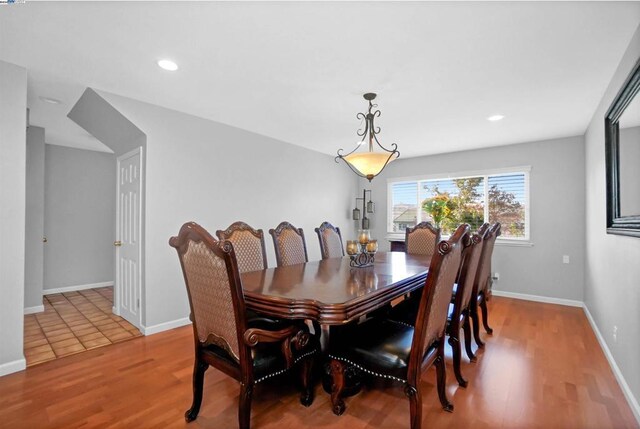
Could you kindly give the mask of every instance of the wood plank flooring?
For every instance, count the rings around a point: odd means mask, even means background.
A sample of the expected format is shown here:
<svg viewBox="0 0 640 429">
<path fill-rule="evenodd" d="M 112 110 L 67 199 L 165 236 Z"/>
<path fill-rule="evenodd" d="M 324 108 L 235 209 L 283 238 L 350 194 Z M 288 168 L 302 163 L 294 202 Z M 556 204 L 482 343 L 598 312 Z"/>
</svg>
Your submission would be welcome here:
<svg viewBox="0 0 640 429">
<path fill-rule="evenodd" d="M 45 311 L 40 313 L 25 315 L 24 326 L 24 351 L 28 367 L 37 364 L 47 361 L 133 338 L 142 335 L 137 328 L 121 317 L 112 314 L 113 300 L 113 286 L 55 294 L 45 295 L 43 300 Z"/>
<path fill-rule="evenodd" d="M 478 353 L 478 363 L 463 362 L 463 371 L 469 382 L 468 389 L 458 388 L 448 360 L 447 369 L 448 394 L 456 409 L 451 414 L 441 411 L 435 390 L 435 372 L 430 370 L 423 377 L 423 428 L 639 428 L 620 390 L 584 314 L 582 309 L 494 297 L 490 304 L 490 323 L 494 329 L 494 336 L 484 335 L 486 349 Z M 186 424 L 182 414 L 190 406 L 193 350 L 191 327 L 184 327 L 148 337 L 144 337 L 41 364 L 21 372 L 0 378 L 0 428 L 200 428 L 231 429 L 237 427 L 237 409 L 238 383 L 210 368 L 205 377 L 205 394 L 200 415 L 195 422 Z M 297 392 L 284 377 L 257 386 L 252 411 L 252 428 L 272 428 L 283 429 L 309 427 L 362 429 L 379 428 L 409 428 L 409 403 L 399 387 L 369 388 L 346 400 L 348 410 L 340 417 L 331 414 L 329 398 L 318 385 L 314 403 L 308 409 L 299 405 Z"/>
</svg>

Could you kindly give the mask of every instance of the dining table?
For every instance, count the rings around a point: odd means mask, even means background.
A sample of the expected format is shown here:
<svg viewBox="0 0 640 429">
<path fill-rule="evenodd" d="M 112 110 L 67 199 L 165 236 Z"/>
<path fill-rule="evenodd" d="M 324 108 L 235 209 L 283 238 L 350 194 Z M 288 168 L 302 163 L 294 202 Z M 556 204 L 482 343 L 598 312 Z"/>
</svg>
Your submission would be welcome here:
<svg viewBox="0 0 640 429">
<path fill-rule="evenodd" d="M 302 319 L 312 321 L 314 327 L 320 328 L 322 348 L 327 350 L 332 326 L 346 325 L 387 306 L 394 300 L 404 296 L 424 286 L 430 261 L 430 256 L 407 254 L 403 252 L 376 252 L 372 265 L 364 267 L 353 267 L 349 256 L 321 260 L 248 272 L 241 274 L 245 303 L 247 308 L 266 315 L 286 319 Z M 362 379 L 358 369 L 350 366 L 345 369 L 345 387 L 342 396 L 350 396 L 360 391 Z M 322 375 L 322 384 L 325 391 L 331 394 L 332 384 L 328 363 L 325 359 Z"/>
<path fill-rule="evenodd" d="M 241 277 L 246 305 L 249 309 L 271 316 L 288 319 L 303 319 L 315 321 L 322 325 L 342 325 L 353 321 L 377 309 L 389 304 L 393 300 L 424 286 L 430 260 L 428 256 L 406 254 L 402 252 L 377 252 L 371 266 L 363 267 L 352 267 L 349 256 L 321 260 L 243 273 Z"/>
</svg>

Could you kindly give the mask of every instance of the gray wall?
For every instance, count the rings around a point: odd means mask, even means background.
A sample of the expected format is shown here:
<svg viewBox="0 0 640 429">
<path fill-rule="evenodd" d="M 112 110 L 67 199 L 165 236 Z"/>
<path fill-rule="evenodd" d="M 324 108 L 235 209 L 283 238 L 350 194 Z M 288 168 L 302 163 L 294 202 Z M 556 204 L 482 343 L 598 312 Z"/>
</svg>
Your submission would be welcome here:
<svg viewBox="0 0 640 429">
<path fill-rule="evenodd" d="M 23 369 L 25 365 L 23 349 L 24 268 L 25 256 L 25 197 L 27 74 L 26 69 L 0 60 L 0 225 L 0 376 Z"/>
<path fill-rule="evenodd" d="M 586 253 L 585 276 L 585 303 L 633 394 L 636 402 L 636 416 L 640 418 L 638 403 L 640 396 L 640 343 L 640 319 L 638 311 L 640 302 L 640 238 L 606 234 L 606 218 L 604 116 L 609 107 L 640 55 L 640 27 L 636 32 L 594 115 L 585 135 L 586 149 Z M 617 343 L 613 339 L 613 326 L 617 326 Z"/>
<path fill-rule="evenodd" d="M 45 163 L 45 234 L 48 239 L 44 254 L 44 290 L 56 288 L 113 281 L 114 259 L 116 178 L 115 155 L 106 153 L 75 149 L 47 144 Z"/>
<path fill-rule="evenodd" d="M 326 220 L 345 229 L 345 235 L 352 234 L 349 207 L 356 193 L 356 179 L 346 167 L 336 164 L 331 157 L 240 129 L 129 99 L 101 92 L 102 96 L 147 135 L 146 208 L 146 279 L 144 323 L 147 327 L 188 317 L 188 305 L 184 284 L 175 251 L 167 243 L 169 237 L 176 234 L 183 222 L 196 221 L 213 233 L 235 221 L 242 220 L 266 232 L 281 221 L 288 220 L 305 231 L 310 259 L 320 259 L 320 251 L 313 228 Z M 276 265 L 271 243 L 266 241 L 270 267 Z"/>
<path fill-rule="evenodd" d="M 531 166 L 530 179 L 530 237 L 533 247 L 516 247 L 498 244 L 494 250 L 493 271 L 500 273 L 500 281 L 494 284 L 495 290 L 582 301 L 583 294 L 584 246 L 584 145 L 582 137 L 560 139 L 407 159 L 400 159 L 389 165 L 382 175 L 373 180 L 371 188 L 378 205 L 374 221 L 374 235 L 382 239 L 386 238 L 387 194 L 387 179 L 411 176 L 439 174 L 454 174 L 458 172 L 475 171 L 524 166 Z M 570 264 L 562 264 L 562 255 L 570 255 Z M 388 241 L 383 244 L 387 249 Z"/>
<path fill-rule="evenodd" d="M 27 130 L 26 177 L 26 215 L 25 220 L 26 224 L 25 239 L 25 300 L 24 305 L 25 309 L 42 306 L 44 254 L 43 246 L 44 226 L 45 144 L 45 131 L 42 127 L 29 126 Z"/>
</svg>

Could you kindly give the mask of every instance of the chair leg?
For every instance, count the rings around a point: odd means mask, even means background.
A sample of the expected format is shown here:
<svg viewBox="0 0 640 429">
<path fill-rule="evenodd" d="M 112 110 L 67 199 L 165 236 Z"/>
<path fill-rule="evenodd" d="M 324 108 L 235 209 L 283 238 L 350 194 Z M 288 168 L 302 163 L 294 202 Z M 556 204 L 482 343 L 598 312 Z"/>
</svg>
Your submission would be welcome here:
<svg viewBox="0 0 640 429">
<path fill-rule="evenodd" d="M 239 399 L 239 410 L 238 414 L 239 422 L 239 429 L 250 429 L 251 406 L 252 398 L 253 385 L 247 385 L 241 382 L 241 387 Z"/>
<path fill-rule="evenodd" d="M 340 361 L 333 359 L 330 364 L 332 379 L 331 397 L 333 414 L 342 415 L 346 408 L 342 395 L 345 386 L 344 365 Z"/>
<path fill-rule="evenodd" d="M 480 303 L 480 307 L 482 312 L 483 324 L 485 331 L 492 336 L 493 330 L 489 325 L 488 322 L 488 310 L 486 300 L 486 298 L 483 294 L 483 297 Z"/>
<path fill-rule="evenodd" d="M 422 402 L 421 393 L 419 387 L 415 387 L 407 384 L 404 390 L 405 395 L 409 398 L 410 402 L 410 429 L 421 429 L 422 417 Z"/>
<path fill-rule="evenodd" d="M 467 380 L 464 379 L 461 372 L 461 346 L 459 338 L 456 332 L 452 331 L 460 331 L 456 326 L 456 329 L 452 329 L 448 341 L 452 349 L 454 372 L 459 385 L 464 388 L 466 388 L 468 384 Z"/>
<path fill-rule="evenodd" d="M 315 360 L 315 355 L 305 358 L 301 366 L 301 374 L 302 390 L 301 394 L 300 399 L 301 404 L 306 407 L 310 406 L 314 400 L 313 383 L 312 376 L 313 378 L 313 371 Z"/>
<path fill-rule="evenodd" d="M 198 415 L 201 406 L 203 394 L 203 385 L 205 372 L 208 368 L 208 364 L 196 358 L 194 366 L 192 382 L 193 386 L 193 399 L 191 408 L 185 412 L 185 418 L 186 422 L 190 422 L 196 419 Z"/>
<path fill-rule="evenodd" d="M 483 348 L 484 344 L 480 337 L 480 330 L 479 326 L 480 322 L 477 307 L 475 304 L 470 311 L 470 316 L 472 320 L 473 334 L 476 343 L 479 348 Z"/>
<path fill-rule="evenodd" d="M 446 371 L 444 357 L 444 349 L 442 344 L 439 348 L 438 353 L 438 357 L 436 358 L 434 363 L 436 367 L 437 379 L 437 389 L 440 401 L 442 406 L 445 411 L 449 412 L 453 412 L 454 406 L 449 401 L 446 395 Z"/>
<path fill-rule="evenodd" d="M 463 327 L 465 342 L 465 347 L 467 355 L 471 362 L 475 362 L 478 360 L 472 350 L 471 343 L 471 333 L 470 318 L 468 314 L 464 316 Z"/>
</svg>

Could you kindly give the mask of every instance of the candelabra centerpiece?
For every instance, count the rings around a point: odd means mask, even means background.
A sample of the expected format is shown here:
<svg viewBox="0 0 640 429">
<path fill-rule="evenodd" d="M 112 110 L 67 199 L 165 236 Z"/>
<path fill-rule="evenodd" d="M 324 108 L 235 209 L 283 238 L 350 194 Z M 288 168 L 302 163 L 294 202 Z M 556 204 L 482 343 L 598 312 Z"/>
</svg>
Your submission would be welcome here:
<svg viewBox="0 0 640 429">
<path fill-rule="evenodd" d="M 347 242 L 346 251 L 350 258 L 350 267 L 364 267 L 373 266 L 375 255 L 378 249 L 378 245 L 377 240 L 372 240 L 368 229 L 363 229 L 358 232 L 358 240 L 348 240 Z"/>
</svg>

